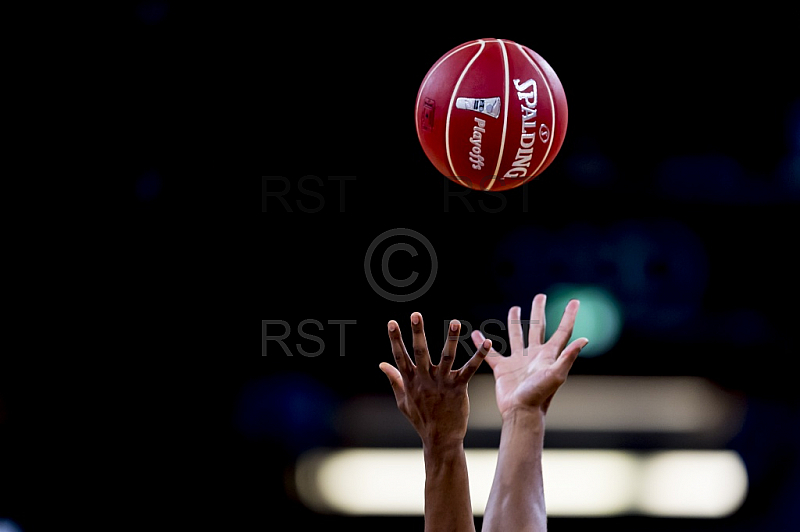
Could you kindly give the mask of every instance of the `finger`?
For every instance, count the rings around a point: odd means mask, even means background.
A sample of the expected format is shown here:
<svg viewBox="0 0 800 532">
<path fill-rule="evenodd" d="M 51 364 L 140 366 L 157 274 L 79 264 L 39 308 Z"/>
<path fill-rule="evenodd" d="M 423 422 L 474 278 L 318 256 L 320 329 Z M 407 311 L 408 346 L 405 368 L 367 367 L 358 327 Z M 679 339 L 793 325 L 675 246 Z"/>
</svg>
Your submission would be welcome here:
<svg viewBox="0 0 800 532">
<path fill-rule="evenodd" d="M 428 372 L 431 362 L 424 330 L 424 325 L 422 317 L 418 311 L 411 314 L 411 321 L 413 344 L 414 360 L 418 369 Z"/>
<path fill-rule="evenodd" d="M 449 372 L 452 368 L 454 361 L 460 335 L 461 325 L 458 320 L 451 320 L 448 330 L 448 336 L 441 354 L 439 366 L 444 373 Z"/>
<path fill-rule="evenodd" d="M 547 343 L 553 345 L 558 353 L 562 352 L 566 346 L 572 334 L 576 317 L 579 307 L 579 301 L 576 299 L 571 299 L 567 305 L 562 316 L 559 326 Z"/>
<path fill-rule="evenodd" d="M 483 342 L 485 338 L 481 331 L 479 330 L 474 330 L 471 334 L 471 338 L 476 348 L 480 348 L 480 346 Z"/>
<path fill-rule="evenodd" d="M 381 362 L 379 367 L 384 374 L 388 377 L 398 404 L 401 403 L 405 395 L 405 389 L 401 373 L 396 368 L 390 364 L 385 362 Z"/>
<path fill-rule="evenodd" d="M 558 358 L 548 371 L 550 375 L 550 391 L 549 395 L 542 405 L 543 410 L 546 412 L 557 390 L 566 382 L 569 372 L 581 351 L 588 343 L 588 339 L 584 338 L 579 338 L 568 345 L 561 353 Z"/>
<path fill-rule="evenodd" d="M 410 375 L 413 370 L 413 364 L 407 352 L 400 333 L 399 326 L 396 321 L 392 320 L 388 323 L 388 331 L 392 347 L 392 352 L 396 362 L 397 368 L 401 374 Z"/>
<path fill-rule="evenodd" d="M 545 331 L 546 323 L 545 316 L 546 294 L 537 294 L 534 298 L 531 305 L 530 324 L 528 339 L 528 345 L 530 346 L 543 344 L 545 341 Z"/>
<path fill-rule="evenodd" d="M 491 340 L 485 339 L 481 344 L 478 350 L 470 359 L 459 371 L 459 376 L 462 380 L 467 381 L 474 375 L 479 367 L 490 351 L 492 346 Z"/>
<path fill-rule="evenodd" d="M 497 363 L 502 357 L 502 355 L 492 347 L 487 355 L 486 360 L 490 367 L 493 369 Z M 471 335 L 471 338 L 476 348 L 480 349 L 482 344 L 486 340 L 483 334 L 478 330 L 474 330 Z"/>
<path fill-rule="evenodd" d="M 523 331 L 521 319 L 521 307 L 517 306 L 514 306 L 509 309 L 507 320 L 510 347 L 512 356 L 516 354 L 522 354 L 525 347 L 523 337 Z"/>
<path fill-rule="evenodd" d="M 565 379 L 578 356 L 583 348 L 588 344 L 589 340 L 586 338 L 579 338 L 570 343 L 561 353 L 553 367 L 554 371 L 563 379 Z"/>
</svg>

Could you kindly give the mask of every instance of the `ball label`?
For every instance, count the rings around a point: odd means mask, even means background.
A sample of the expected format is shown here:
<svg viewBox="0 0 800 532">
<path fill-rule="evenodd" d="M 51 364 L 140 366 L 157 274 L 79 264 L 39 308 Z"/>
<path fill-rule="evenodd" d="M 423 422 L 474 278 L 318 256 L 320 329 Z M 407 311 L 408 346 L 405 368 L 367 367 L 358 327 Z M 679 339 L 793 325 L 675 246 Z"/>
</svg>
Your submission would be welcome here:
<svg viewBox="0 0 800 532">
<path fill-rule="evenodd" d="M 538 91 L 535 79 L 529 79 L 520 85 L 520 79 L 513 79 L 514 85 L 517 91 L 517 97 L 521 102 L 522 130 L 516 155 L 511 167 L 502 177 L 507 178 L 516 178 L 523 177 L 528 173 L 533 153 L 533 148 L 536 140 Z"/>
<path fill-rule="evenodd" d="M 471 110 L 489 115 L 495 119 L 499 117 L 501 105 L 501 100 L 499 97 L 489 98 L 469 98 L 461 97 L 456 100 L 456 108 L 467 110 Z"/>
<path fill-rule="evenodd" d="M 473 145 L 471 150 L 469 159 L 472 163 L 472 168 L 476 170 L 481 170 L 484 165 L 485 158 L 481 156 L 481 143 L 483 135 L 485 132 L 486 121 L 476 117 L 474 121 L 478 124 L 473 127 L 473 134 L 470 141 Z"/>
</svg>

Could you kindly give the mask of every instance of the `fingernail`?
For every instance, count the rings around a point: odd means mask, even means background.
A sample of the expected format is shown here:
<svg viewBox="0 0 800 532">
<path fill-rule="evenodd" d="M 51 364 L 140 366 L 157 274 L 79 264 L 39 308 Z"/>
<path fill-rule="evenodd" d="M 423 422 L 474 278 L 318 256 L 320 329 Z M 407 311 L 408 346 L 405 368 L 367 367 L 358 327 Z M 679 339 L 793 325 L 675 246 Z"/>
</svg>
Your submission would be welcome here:
<svg viewBox="0 0 800 532">
<path fill-rule="evenodd" d="M 388 330 L 391 332 L 393 332 L 396 330 L 396 326 L 394 322 L 389 322 L 388 326 Z"/>
<path fill-rule="evenodd" d="M 455 321 L 452 321 L 450 325 L 450 329 L 452 332 L 456 332 L 458 329 L 459 322 Z"/>
<path fill-rule="evenodd" d="M 483 348 L 487 350 L 491 348 L 492 343 L 491 340 L 487 339 L 485 339 L 482 345 L 483 345 Z"/>
<path fill-rule="evenodd" d="M 415 313 L 413 313 L 411 318 L 412 324 L 416 325 L 419 324 L 419 314 Z"/>
</svg>

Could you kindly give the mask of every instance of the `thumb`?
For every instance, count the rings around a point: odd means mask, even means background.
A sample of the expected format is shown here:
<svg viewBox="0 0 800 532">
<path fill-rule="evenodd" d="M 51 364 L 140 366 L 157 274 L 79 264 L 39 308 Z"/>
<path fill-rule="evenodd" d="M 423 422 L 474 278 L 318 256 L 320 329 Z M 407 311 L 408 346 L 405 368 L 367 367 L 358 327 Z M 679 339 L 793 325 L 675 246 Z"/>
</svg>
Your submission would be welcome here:
<svg viewBox="0 0 800 532">
<path fill-rule="evenodd" d="M 573 341 L 563 350 L 555 364 L 558 372 L 562 374 L 565 378 L 581 351 L 589 342 L 588 338 L 583 337 Z"/>
<path fill-rule="evenodd" d="M 397 368 L 386 362 L 381 362 L 379 367 L 384 374 L 388 377 L 396 398 L 399 403 L 405 394 L 403 379 L 401 374 Z"/>
</svg>

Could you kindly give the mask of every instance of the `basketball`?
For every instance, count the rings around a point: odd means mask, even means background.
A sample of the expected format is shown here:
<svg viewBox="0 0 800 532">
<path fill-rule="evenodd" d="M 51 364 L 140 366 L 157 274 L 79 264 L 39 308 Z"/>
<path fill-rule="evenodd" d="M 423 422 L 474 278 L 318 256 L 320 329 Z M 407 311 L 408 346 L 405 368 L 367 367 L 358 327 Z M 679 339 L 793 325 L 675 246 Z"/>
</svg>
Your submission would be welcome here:
<svg viewBox="0 0 800 532">
<path fill-rule="evenodd" d="M 457 46 L 442 56 L 429 70 L 421 83 L 416 102 L 416 127 L 418 138 L 427 157 L 440 172 L 453 181 L 471 189 L 490 191 L 503 191 L 523 185 L 543 172 L 553 161 L 562 145 L 566 132 L 568 113 L 566 98 L 560 80 L 547 62 L 533 50 L 511 41 L 502 39 L 479 39 Z"/>
</svg>

